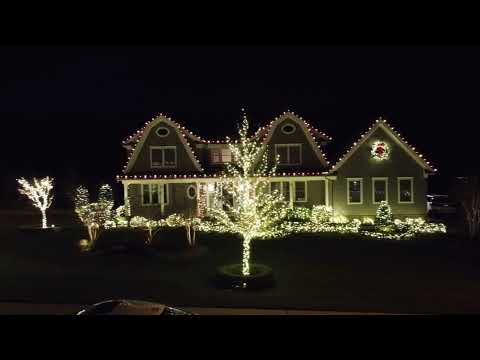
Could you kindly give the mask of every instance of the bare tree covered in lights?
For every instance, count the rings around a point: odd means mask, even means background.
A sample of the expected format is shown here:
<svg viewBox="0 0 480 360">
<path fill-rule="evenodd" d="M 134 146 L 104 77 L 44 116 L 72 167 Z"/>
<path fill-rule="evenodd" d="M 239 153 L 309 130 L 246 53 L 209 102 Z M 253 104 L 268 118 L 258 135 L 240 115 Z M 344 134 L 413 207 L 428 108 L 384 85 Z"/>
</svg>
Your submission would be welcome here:
<svg viewBox="0 0 480 360">
<path fill-rule="evenodd" d="M 41 210 L 42 218 L 42 228 L 47 228 L 47 223 L 46 210 L 51 206 L 53 199 L 53 194 L 50 193 L 53 188 L 53 178 L 47 177 L 40 179 L 34 178 L 32 182 L 27 181 L 24 177 L 17 180 L 20 186 L 18 190 L 21 194 L 26 196 L 32 201 L 34 206 Z"/>
<path fill-rule="evenodd" d="M 232 154 L 232 162 L 227 164 L 224 176 L 220 181 L 215 197 L 216 201 L 223 204 L 223 208 L 216 208 L 210 209 L 208 215 L 216 220 L 212 227 L 213 231 L 227 232 L 241 234 L 243 242 L 242 274 L 246 276 L 250 275 L 250 264 L 251 240 L 257 238 L 269 238 L 281 235 L 277 226 L 286 213 L 286 207 L 284 199 L 277 190 L 270 194 L 268 178 L 274 174 L 278 160 L 277 158 L 271 167 L 268 163 L 267 151 L 263 151 L 262 146 L 255 139 L 248 136 L 249 124 L 244 114 L 242 126 L 239 131 L 239 140 L 235 141 L 228 140 L 230 150 Z"/>
</svg>

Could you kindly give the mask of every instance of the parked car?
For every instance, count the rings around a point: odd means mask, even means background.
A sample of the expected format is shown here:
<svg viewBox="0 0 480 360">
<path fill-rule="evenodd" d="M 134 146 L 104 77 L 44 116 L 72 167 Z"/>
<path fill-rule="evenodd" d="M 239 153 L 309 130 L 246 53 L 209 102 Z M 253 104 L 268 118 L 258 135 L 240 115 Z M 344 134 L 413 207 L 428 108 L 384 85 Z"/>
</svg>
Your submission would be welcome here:
<svg viewBox="0 0 480 360">
<path fill-rule="evenodd" d="M 454 202 L 450 201 L 447 195 L 427 195 L 427 212 L 435 214 L 451 214 L 456 213 L 458 205 Z"/>
<path fill-rule="evenodd" d="M 195 315 L 193 313 L 161 304 L 152 302 L 122 299 L 116 299 L 114 300 L 108 300 L 94 304 L 78 312 L 77 315 L 159 315 L 163 316 L 176 315 Z"/>
</svg>

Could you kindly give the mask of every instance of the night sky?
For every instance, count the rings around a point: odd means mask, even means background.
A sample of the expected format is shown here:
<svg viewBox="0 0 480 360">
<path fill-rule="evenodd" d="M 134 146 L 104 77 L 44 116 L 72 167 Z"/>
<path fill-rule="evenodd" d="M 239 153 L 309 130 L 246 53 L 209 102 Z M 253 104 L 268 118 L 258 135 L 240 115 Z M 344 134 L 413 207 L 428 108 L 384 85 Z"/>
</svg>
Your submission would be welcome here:
<svg viewBox="0 0 480 360">
<path fill-rule="evenodd" d="M 0 111 L 3 139 L 2 206 L 8 207 L 18 199 L 15 188 L 15 177 L 51 175 L 56 177 L 60 192 L 64 193 L 76 184 L 85 183 L 94 186 L 101 182 L 115 183 L 114 176 L 120 173 L 126 157 L 120 142 L 161 111 L 203 137 L 215 139 L 235 134 L 243 106 L 254 127 L 270 122 L 279 113 L 291 109 L 334 139 L 325 149 L 329 160 L 333 162 L 363 133 L 378 116 L 383 116 L 439 170 L 438 179 L 479 172 L 477 123 L 480 118 L 480 46 L 160 46 L 0 46 Z M 63 206 L 60 193 L 57 206 Z"/>
</svg>

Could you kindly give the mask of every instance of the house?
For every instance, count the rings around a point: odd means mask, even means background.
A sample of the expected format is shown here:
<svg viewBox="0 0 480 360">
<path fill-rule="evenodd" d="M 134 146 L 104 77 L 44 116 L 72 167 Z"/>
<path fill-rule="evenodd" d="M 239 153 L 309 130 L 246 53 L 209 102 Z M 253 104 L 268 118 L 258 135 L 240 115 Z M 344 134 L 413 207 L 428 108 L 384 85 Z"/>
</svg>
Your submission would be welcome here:
<svg viewBox="0 0 480 360">
<path fill-rule="evenodd" d="M 330 164 L 325 155 L 325 147 L 332 139 L 292 112 L 285 112 L 265 126 L 258 129 L 253 136 L 268 150 L 271 161 L 277 154 L 280 159 L 276 174 L 270 181 L 270 187 L 281 192 L 290 206 L 309 207 L 316 205 L 331 205 L 336 213 L 352 218 L 373 217 L 380 202 L 385 199 L 391 206 L 393 214 L 398 218 L 413 217 L 424 217 L 427 211 L 426 194 L 428 176 L 437 171 L 383 119 L 378 119 L 336 163 Z M 206 140 L 194 134 L 169 117 L 158 115 L 123 143 L 128 153 L 128 159 L 122 175 L 116 177 L 123 185 L 125 199 L 129 198 L 132 214 L 156 219 L 165 217 L 173 213 L 184 213 L 201 216 L 209 207 L 222 206 L 215 203 L 214 194 L 220 172 L 225 163 L 232 160 L 227 142 Z"/>
</svg>

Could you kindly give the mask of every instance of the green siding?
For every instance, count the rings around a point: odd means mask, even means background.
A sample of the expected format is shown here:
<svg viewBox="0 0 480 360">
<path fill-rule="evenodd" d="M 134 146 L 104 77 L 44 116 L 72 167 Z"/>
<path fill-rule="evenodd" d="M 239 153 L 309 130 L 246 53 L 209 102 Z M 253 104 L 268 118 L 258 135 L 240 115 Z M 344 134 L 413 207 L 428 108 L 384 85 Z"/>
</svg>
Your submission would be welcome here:
<svg viewBox="0 0 480 360">
<path fill-rule="evenodd" d="M 197 205 L 197 199 L 189 199 L 186 192 L 187 187 L 192 184 L 186 183 L 168 183 L 169 197 L 169 202 L 165 207 L 163 216 L 162 216 L 160 205 L 148 205 L 146 206 L 142 205 L 141 190 L 141 184 L 130 184 L 128 188 L 128 194 L 131 206 L 131 212 L 133 216 L 143 216 L 152 219 L 160 219 L 174 213 L 180 213 L 196 215 Z"/>
<path fill-rule="evenodd" d="M 284 166 L 280 165 L 276 168 L 280 171 L 284 170 L 287 171 L 292 171 L 306 169 L 312 170 L 316 169 L 320 170 L 324 168 L 314 151 L 303 130 L 297 123 L 289 119 L 285 119 L 276 127 L 268 144 L 268 152 L 269 162 L 273 163 L 275 155 L 275 144 L 302 144 L 302 164 L 297 166 Z M 285 134 L 280 130 L 285 124 L 290 124 L 296 127 L 295 132 L 291 134 Z"/>
<path fill-rule="evenodd" d="M 145 141 L 132 167 L 128 173 L 146 173 L 153 172 L 159 174 L 170 174 L 190 172 L 194 172 L 198 171 L 195 166 L 186 150 L 177 133 L 175 128 L 172 127 L 163 122 L 162 122 L 152 128 Z M 150 146 L 176 146 L 177 158 L 177 166 L 174 168 L 156 168 L 152 169 L 150 166 Z M 160 137 L 156 134 L 156 130 L 160 127 L 167 127 L 170 131 L 169 135 L 165 137 Z"/>
<path fill-rule="evenodd" d="M 294 202 L 294 206 L 311 208 L 314 205 L 325 205 L 325 180 L 316 180 L 314 181 L 307 181 L 307 202 Z"/>
<path fill-rule="evenodd" d="M 371 216 L 375 215 L 378 204 L 373 204 L 372 197 L 372 177 L 388 177 L 388 201 L 392 208 L 393 214 L 400 218 L 426 215 L 426 191 L 427 185 L 423 168 L 381 128 L 378 128 L 353 154 L 338 170 L 337 179 L 333 183 L 333 204 L 335 211 L 351 217 Z M 399 204 L 397 192 L 397 177 L 413 177 L 414 204 Z M 363 178 L 363 204 L 347 204 L 347 181 L 348 177 L 357 178 Z M 372 159 L 370 153 L 371 145 L 376 140 L 383 140 L 387 142 L 391 150 L 389 159 L 379 161 Z"/>
</svg>

